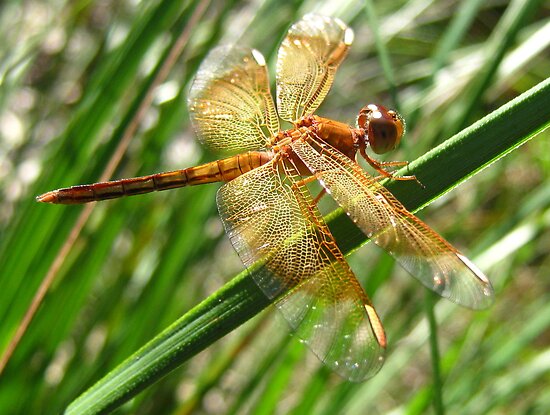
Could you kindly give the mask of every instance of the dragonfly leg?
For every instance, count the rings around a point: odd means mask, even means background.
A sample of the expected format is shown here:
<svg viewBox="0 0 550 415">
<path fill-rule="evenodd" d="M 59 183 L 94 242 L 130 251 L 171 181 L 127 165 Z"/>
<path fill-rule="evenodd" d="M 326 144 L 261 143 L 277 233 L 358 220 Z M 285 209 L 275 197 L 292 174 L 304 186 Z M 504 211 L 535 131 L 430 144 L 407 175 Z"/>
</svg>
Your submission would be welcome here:
<svg viewBox="0 0 550 415">
<path fill-rule="evenodd" d="M 298 180 L 292 185 L 299 187 L 304 186 L 317 180 L 317 177 L 313 175 L 311 175 L 304 177 L 302 176 L 302 180 Z M 312 206 L 316 206 L 323 196 L 328 192 L 323 188 L 316 197 L 312 200 Z M 298 167 L 292 157 L 287 157 L 288 162 L 291 164 L 296 171 L 301 171 Z"/>
<path fill-rule="evenodd" d="M 407 161 L 386 161 L 382 162 L 378 161 L 376 162 L 382 167 L 386 167 L 395 168 L 407 166 L 410 163 Z"/>
<path fill-rule="evenodd" d="M 325 188 L 324 187 L 314 199 L 313 202 L 314 205 L 317 205 L 318 203 L 325 194 L 327 194 L 327 192 Z"/>
<path fill-rule="evenodd" d="M 426 187 L 419 181 L 415 175 L 396 176 L 394 172 L 389 172 L 383 167 L 400 167 L 408 165 L 408 161 L 400 161 L 380 162 L 369 156 L 366 152 L 364 147 L 360 147 L 360 155 L 381 175 L 376 177 L 377 181 L 386 178 L 393 180 L 404 181 L 415 180 L 422 188 Z"/>
<path fill-rule="evenodd" d="M 308 184 L 317 180 L 316 176 L 310 176 L 296 182 L 295 183 L 296 186 L 303 186 Z M 328 193 L 324 187 L 319 193 L 312 201 L 312 206 L 316 206 L 324 195 Z"/>
<path fill-rule="evenodd" d="M 314 176 L 310 176 L 308 177 L 303 179 L 295 182 L 292 186 L 295 188 L 298 188 L 303 186 L 316 180 L 318 179 Z M 319 193 L 311 202 L 311 207 L 317 206 L 322 197 L 328 193 L 324 187 Z"/>
</svg>

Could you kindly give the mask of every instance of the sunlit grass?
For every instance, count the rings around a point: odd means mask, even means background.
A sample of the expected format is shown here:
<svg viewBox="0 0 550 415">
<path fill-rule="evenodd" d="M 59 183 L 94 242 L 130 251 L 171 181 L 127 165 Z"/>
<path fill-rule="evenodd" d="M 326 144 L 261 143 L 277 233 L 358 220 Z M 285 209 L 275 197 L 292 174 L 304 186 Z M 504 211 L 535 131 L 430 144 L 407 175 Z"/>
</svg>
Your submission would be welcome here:
<svg viewBox="0 0 550 415">
<path fill-rule="evenodd" d="M 408 137 L 391 159 L 411 161 L 547 78 L 550 62 L 544 52 L 550 40 L 549 10 L 537 2 L 492 3 L 411 1 L 375 3 L 378 27 L 369 26 L 365 10 L 357 2 L 300 2 L 291 4 L 269 1 L 259 4 L 235 2 L 211 4 L 193 31 L 163 88 L 173 94 L 157 94 L 112 176 L 119 178 L 188 166 L 215 157 L 198 149 L 189 126 L 185 101 L 188 82 L 205 54 L 219 42 L 241 42 L 263 51 L 273 71 L 276 48 L 289 24 L 308 11 L 336 14 L 355 30 L 355 43 L 319 113 L 352 123 L 359 108 L 369 101 L 398 105 L 408 124 Z M 5 2 L 0 15 L 0 108 L 0 189 L 3 195 L 0 216 L 0 349 L 4 351 L 39 285 L 74 226 L 82 207 L 39 206 L 33 196 L 61 186 L 97 181 L 103 173 L 174 38 L 186 28 L 199 2 L 49 2 Z M 53 286 L 0 378 L 0 407 L 3 413 L 58 413 L 147 342 L 243 270 L 223 232 L 215 208 L 216 184 L 97 204 L 63 262 Z M 496 289 L 496 304 L 487 311 L 473 312 L 442 300 L 434 308 L 439 346 L 442 406 L 448 413 L 550 413 L 546 388 L 550 381 L 548 254 L 550 146 L 546 131 L 419 212 L 423 219 L 466 253 L 489 275 Z M 368 244 L 347 257 L 378 308 L 390 340 L 386 364 L 376 377 L 362 384 L 349 384 L 324 369 L 300 343 L 288 336 L 284 324 L 266 312 L 219 340 L 137 396 L 118 412 L 141 413 L 346 413 L 425 413 L 432 410 L 434 381 L 424 289 Z M 376 37 L 383 43 L 394 77 L 383 71 L 375 46 Z M 396 194 L 411 194 L 409 184 L 396 188 Z M 389 88 L 394 79 L 394 97 Z"/>
</svg>

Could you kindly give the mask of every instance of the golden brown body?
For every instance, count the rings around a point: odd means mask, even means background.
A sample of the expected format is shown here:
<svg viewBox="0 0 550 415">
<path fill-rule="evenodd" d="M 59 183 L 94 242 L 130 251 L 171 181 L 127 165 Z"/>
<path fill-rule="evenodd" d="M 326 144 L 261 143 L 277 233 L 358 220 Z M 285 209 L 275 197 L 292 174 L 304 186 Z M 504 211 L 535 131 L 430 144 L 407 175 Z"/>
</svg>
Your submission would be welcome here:
<svg viewBox="0 0 550 415">
<path fill-rule="evenodd" d="M 469 260 L 422 221 L 409 212 L 377 179 L 363 170 L 355 161 L 358 152 L 381 176 L 410 181 L 414 176 L 396 177 L 385 169 L 405 164 L 401 162 L 379 163 L 367 154 L 367 147 L 378 154 L 394 150 L 404 133 L 404 122 L 396 112 L 374 104 L 365 105 L 358 113 L 356 129 L 340 122 L 313 115 L 329 90 L 338 66 L 344 59 L 353 39 L 353 32 L 339 19 L 309 14 L 290 28 L 279 49 L 277 64 L 277 111 L 270 91 L 265 59 L 258 51 L 239 47 L 222 47 L 214 49 L 200 66 L 188 96 L 189 114 L 199 140 L 212 150 L 238 155 L 199 166 L 171 172 L 57 190 L 39 196 L 38 201 L 53 203 L 80 203 L 204 183 L 223 182 L 216 199 L 221 219 L 227 234 L 246 267 L 252 267 L 251 276 L 263 293 L 274 303 L 296 333 L 326 365 L 347 379 L 358 381 L 374 375 L 382 365 L 386 340 L 382 324 L 372 304 L 347 263 L 321 213 L 307 184 L 316 179 L 323 188 L 321 195 L 328 194 L 342 207 L 364 234 L 396 259 L 399 264 L 427 287 L 459 304 L 474 308 L 484 308 L 492 302 L 491 283 Z M 279 118 L 293 124 L 293 129 L 281 131 Z"/>
<path fill-rule="evenodd" d="M 79 204 L 164 190 L 187 186 L 216 182 L 226 182 L 266 163 L 272 159 L 272 154 L 267 152 L 249 152 L 224 159 L 189 168 L 139 177 L 70 187 L 51 191 L 37 197 L 38 201 L 47 203 L 62 204 Z"/>
<path fill-rule="evenodd" d="M 297 123 L 298 128 L 302 126 L 306 127 L 316 136 L 329 144 L 343 154 L 347 156 L 352 160 L 355 160 L 358 149 L 360 132 L 348 125 L 334 120 L 314 115 L 313 116 L 305 117 Z"/>
<path fill-rule="evenodd" d="M 91 184 L 74 186 L 51 191 L 37 197 L 40 202 L 59 204 L 79 204 L 176 188 L 216 182 L 228 182 L 243 174 L 272 160 L 274 156 L 275 151 L 252 151 L 201 165 L 184 169 L 138 177 Z M 296 122 L 296 128 L 280 132 L 272 141 L 276 150 L 284 152 L 299 164 L 299 160 L 294 157 L 288 146 L 279 146 L 308 135 L 320 138 L 354 160 L 358 148 L 355 142 L 356 133 L 354 129 L 348 125 L 337 121 L 317 116 L 308 116 Z M 311 174 L 305 167 L 301 165 L 300 172 L 305 175 Z"/>
</svg>

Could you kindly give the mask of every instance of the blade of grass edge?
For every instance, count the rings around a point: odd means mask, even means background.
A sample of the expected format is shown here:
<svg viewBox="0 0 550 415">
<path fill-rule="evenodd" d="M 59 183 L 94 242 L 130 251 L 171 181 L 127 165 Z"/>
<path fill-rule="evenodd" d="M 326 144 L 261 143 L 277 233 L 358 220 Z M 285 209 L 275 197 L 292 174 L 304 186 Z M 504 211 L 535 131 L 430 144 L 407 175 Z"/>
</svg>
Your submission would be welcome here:
<svg viewBox="0 0 550 415">
<path fill-rule="evenodd" d="M 435 415 L 444 415 L 445 412 L 442 394 L 442 381 L 440 363 L 440 355 L 438 341 L 438 328 L 434 310 L 434 306 L 437 302 L 436 294 L 426 288 L 425 291 L 425 299 L 424 301 L 426 313 L 429 325 L 430 341 L 430 348 L 432 367 L 432 376 L 433 380 L 432 391 L 432 403 Z"/>
<path fill-rule="evenodd" d="M 400 107 L 398 100 L 398 95 L 396 89 L 396 85 L 393 67 L 390 60 L 389 53 L 380 33 L 380 27 L 376 10 L 376 8 L 372 0 L 364 0 L 364 8 L 366 17 L 372 32 L 377 53 L 384 75 L 388 84 L 388 89 L 390 93 L 394 108 L 399 109 Z"/>
<path fill-rule="evenodd" d="M 66 412 L 70 414 L 87 414 L 104 412 L 115 408 L 220 338 L 242 324 L 268 306 L 269 302 L 245 271 L 244 271 L 183 316 L 71 403 Z M 550 107 L 550 79 L 547 79 L 448 140 L 409 165 L 408 170 L 417 175 L 426 188 L 421 191 L 406 186 L 399 182 L 392 182 L 388 186 L 409 209 L 418 210 L 496 160 L 502 157 L 548 127 L 550 122 L 546 109 Z M 341 210 L 331 214 L 327 218 L 343 251 L 349 253 L 365 242 L 366 238 L 349 220 Z"/>
</svg>

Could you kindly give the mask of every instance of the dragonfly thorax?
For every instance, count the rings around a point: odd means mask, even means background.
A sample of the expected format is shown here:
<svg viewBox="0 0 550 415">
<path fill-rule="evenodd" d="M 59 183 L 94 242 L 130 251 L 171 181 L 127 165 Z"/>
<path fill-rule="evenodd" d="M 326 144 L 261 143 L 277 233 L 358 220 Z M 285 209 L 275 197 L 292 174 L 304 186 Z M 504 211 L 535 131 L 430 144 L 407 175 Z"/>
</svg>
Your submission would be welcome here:
<svg viewBox="0 0 550 415">
<path fill-rule="evenodd" d="M 364 133 L 344 123 L 335 120 L 314 115 L 303 118 L 296 123 L 298 130 L 307 128 L 307 133 L 313 137 L 324 141 L 354 161 L 358 149 L 360 148 L 361 134 L 364 135 Z"/>
</svg>

